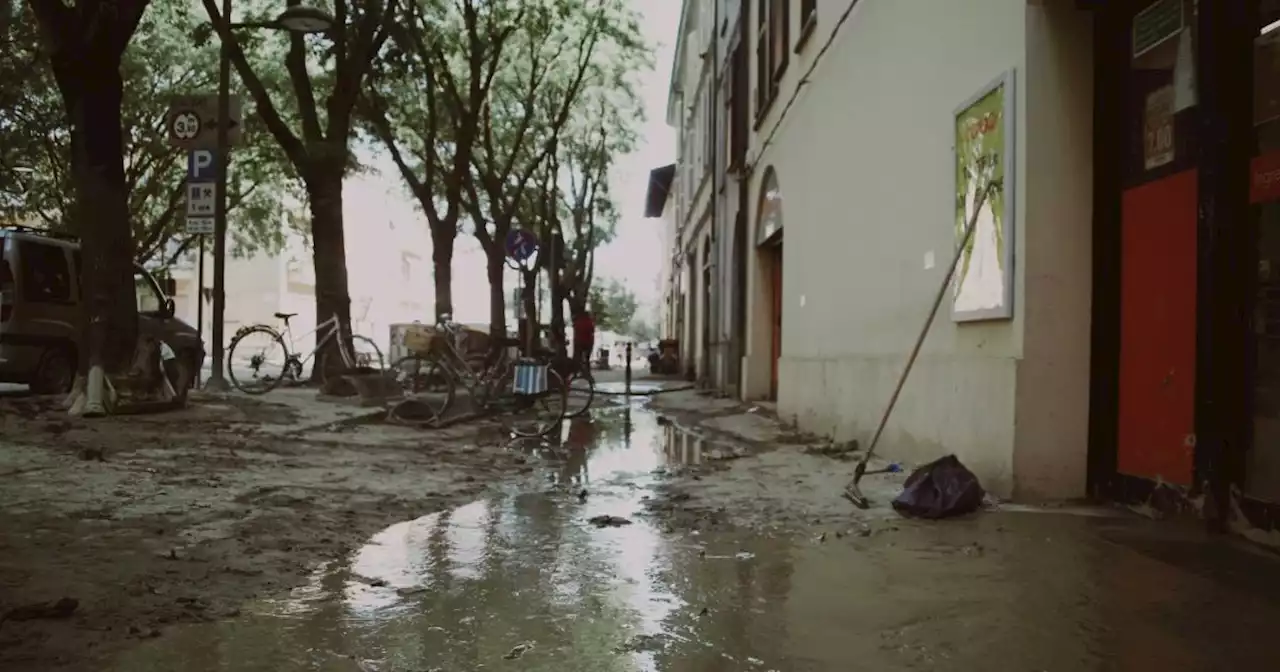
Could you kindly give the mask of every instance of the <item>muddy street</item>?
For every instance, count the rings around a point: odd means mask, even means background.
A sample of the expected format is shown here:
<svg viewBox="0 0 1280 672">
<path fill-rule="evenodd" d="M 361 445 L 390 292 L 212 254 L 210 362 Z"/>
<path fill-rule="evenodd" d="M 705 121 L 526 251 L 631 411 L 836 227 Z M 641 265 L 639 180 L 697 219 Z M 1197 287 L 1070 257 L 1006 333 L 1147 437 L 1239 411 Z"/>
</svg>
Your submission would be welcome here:
<svg viewBox="0 0 1280 672">
<path fill-rule="evenodd" d="M 259 429 L 241 437 L 235 470 L 212 466 L 186 451 L 167 473 L 152 448 L 118 449 L 103 462 L 74 457 L 75 478 L 92 486 L 87 470 L 139 468 L 126 496 L 97 485 L 93 491 L 108 499 L 88 515 L 86 502 L 5 511 L 4 603 L 76 596 L 82 607 L 69 619 L 0 623 L 0 658 L 7 669 L 212 670 L 744 670 L 951 669 L 1070 670 L 1210 670 L 1272 665 L 1280 658 L 1267 634 L 1280 613 L 1275 557 L 1250 546 L 1206 538 L 1179 523 L 1150 521 L 1119 509 L 1000 505 L 963 519 L 929 523 L 900 519 L 887 505 L 901 478 L 867 479 L 875 507 L 859 512 L 837 495 L 853 466 L 848 455 L 789 434 L 762 410 L 715 403 L 689 395 L 604 404 L 548 441 L 508 444 L 475 427 L 438 437 L 353 422 L 340 429 Z M 240 494 L 199 499 L 176 472 L 207 479 L 218 471 L 219 488 Z"/>
<path fill-rule="evenodd" d="M 460 507 L 388 526 L 352 554 L 319 567 L 296 590 L 247 605 L 240 619 L 177 628 L 113 661 L 116 670 L 574 670 L 702 670 L 991 669 L 1047 670 L 1236 669 L 1279 659 L 1264 633 L 1280 613 L 1280 586 L 1258 584 L 1257 576 L 1276 567 L 1272 558 L 1250 551 L 1214 552 L 1193 535 L 1115 511 L 1088 509 L 993 511 L 960 521 L 920 523 L 877 516 L 809 521 L 770 531 L 731 524 L 727 508 L 742 502 L 698 506 L 670 485 L 680 480 L 717 481 L 738 462 L 758 459 L 714 438 L 690 438 L 653 411 L 639 407 L 599 409 L 592 421 L 572 423 L 558 445 L 522 446 L 537 466 L 532 478 Z M 1231 586 L 1231 576 L 1255 581 Z"/>
</svg>

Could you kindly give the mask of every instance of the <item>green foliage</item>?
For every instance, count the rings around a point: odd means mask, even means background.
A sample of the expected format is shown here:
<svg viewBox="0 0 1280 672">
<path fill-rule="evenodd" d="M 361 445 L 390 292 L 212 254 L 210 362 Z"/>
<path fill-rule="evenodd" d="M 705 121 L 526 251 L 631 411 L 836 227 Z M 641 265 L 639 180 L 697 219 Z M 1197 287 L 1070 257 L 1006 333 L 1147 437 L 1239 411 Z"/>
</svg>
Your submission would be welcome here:
<svg viewBox="0 0 1280 672">
<path fill-rule="evenodd" d="M 638 304 L 634 293 L 617 280 L 611 280 L 591 288 L 589 306 L 596 323 L 599 328 L 621 334 L 627 334 L 631 326 L 638 308 Z"/>
<path fill-rule="evenodd" d="M 519 212 L 528 208 L 527 187 L 567 141 L 566 131 L 579 127 L 574 121 L 580 111 L 616 97 L 634 98 L 634 74 L 650 62 L 649 48 L 643 43 L 638 18 L 625 0 L 506 0 L 520 3 L 524 13 L 521 29 L 514 33 L 493 83 L 493 92 L 479 119 L 479 138 L 472 162 L 473 172 L 468 185 L 469 207 L 478 240 L 491 253 L 500 253 L 500 244 Z M 560 182 L 558 174 L 543 183 L 549 185 Z"/>
<path fill-rule="evenodd" d="M 149 8 L 122 59 L 121 70 L 126 85 L 122 112 L 126 146 L 125 167 L 136 261 L 154 264 L 170 263 L 194 238 L 184 233 L 183 202 L 186 153 L 168 145 L 162 120 L 172 95 L 216 91 L 217 47 L 209 44 L 193 48 L 192 38 L 207 21 L 178 0 L 156 0 Z M 0 203 L 5 220 L 33 222 L 56 230 L 77 231 L 70 164 L 70 129 L 51 70 L 33 20 L 19 22 L 10 34 L 12 47 L 0 61 L 0 97 L 9 102 L 0 118 Z M 282 197 L 296 191 L 294 179 L 281 151 L 251 116 L 245 122 L 245 144 L 235 149 L 229 180 L 229 221 L 237 255 L 259 250 L 278 251 L 284 242 Z"/>
</svg>

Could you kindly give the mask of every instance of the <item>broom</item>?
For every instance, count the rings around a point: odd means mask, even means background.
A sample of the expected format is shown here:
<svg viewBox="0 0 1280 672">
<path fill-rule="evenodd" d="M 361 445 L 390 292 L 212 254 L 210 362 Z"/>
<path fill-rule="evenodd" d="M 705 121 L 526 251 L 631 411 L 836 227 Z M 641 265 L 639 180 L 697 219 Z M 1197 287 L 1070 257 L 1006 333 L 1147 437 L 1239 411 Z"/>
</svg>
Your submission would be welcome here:
<svg viewBox="0 0 1280 672">
<path fill-rule="evenodd" d="M 902 373 L 890 398 L 866 453 L 856 466 L 853 478 L 844 490 L 844 496 L 860 509 L 868 509 L 870 504 L 859 488 L 860 480 L 867 474 L 889 473 L 897 471 L 896 465 L 883 469 L 868 471 L 867 465 L 873 454 L 907 378 L 915 362 L 961 259 L 975 228 L 978 216 L 989 194 L 1000 188 L 998 181 L 991 181 L 976 194 L 975 206 L 966 225 L 962 239 L 956 250 L 947 273 L 937 292 L 926 320 L 916 340 Z"/>
</svg>

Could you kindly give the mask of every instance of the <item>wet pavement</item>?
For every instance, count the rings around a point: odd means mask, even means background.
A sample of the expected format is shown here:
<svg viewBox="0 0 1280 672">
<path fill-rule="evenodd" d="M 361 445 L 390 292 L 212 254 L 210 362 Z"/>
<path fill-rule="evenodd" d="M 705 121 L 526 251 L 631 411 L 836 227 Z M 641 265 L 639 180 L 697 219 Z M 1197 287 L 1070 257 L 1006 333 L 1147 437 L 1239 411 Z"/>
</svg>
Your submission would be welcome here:
<svg viewBox="0 0 1280 672">
<path fill-rule="evenodd" d="M 692 530 L 646 513 L 673 465 L 702 462 L 709 451 L 731 449 L 684 435 L 638 404 L 634 408 L 608 407 L 569 427 L 562 446 L 526 448 L 542 468 L 535 479 L 460 508 L 389 526 L 352 557 L 316 570 L 307 584 L 275 600 L 245 606 L 240 617 L 227 621 L 171 628 L 116 660 L 113 670 L 256 671 L 332 670 L 445 671 L 510 669 L 559 672 L 767 670 L 1186 670 L 1277 669 L 1280 653 L 1274 625 L 1280 622 L 1280 565 L 1266 553 L 1219 539 L 1208 543 L 1196 531 L 1107 512 L 986 512 L 964 520 L 861 525 L 851 507 L 848 524 L 768 533 L 708 524 Z"/>
</svg>

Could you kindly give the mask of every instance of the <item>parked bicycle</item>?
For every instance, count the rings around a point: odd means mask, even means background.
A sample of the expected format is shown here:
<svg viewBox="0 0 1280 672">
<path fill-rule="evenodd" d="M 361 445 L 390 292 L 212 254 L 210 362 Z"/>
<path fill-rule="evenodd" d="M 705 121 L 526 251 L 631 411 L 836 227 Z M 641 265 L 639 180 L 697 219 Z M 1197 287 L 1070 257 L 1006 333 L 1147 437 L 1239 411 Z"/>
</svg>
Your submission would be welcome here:
<svg viewBox="0 0 1280 672">
<path fill-rule="evenodd" d="M 305 365 L 314 358 L 314 377 L 323 386 L 331 376 L 358 369 L 383 370 L 384 360 L 381 351 L 371 338 L 351 333 L 348 338 L 340 338 L 340 322 L 336 314 L 305 335 L 323 334 L 314 349 L 303 358 L 295 348 L 289 320 L 297 313 L 274 313 L 275 317 L 283 322 L 284 327 L 282 331 L 266 324 L 257 324 L 243 327 L 238 330 L 229 345 L 227 356 L 228 377 L 233 386 L 247 394 L 263 394 L 274 389 L 282 383 L 304 384 L 303 372 Z M 329 347 L 336 338 L 336 346 Z"/>
<path fill-rule="evenodd" d="M 417 331 L 406 335 L 406 345 L 412 353 L 392 363 L 390 370 L 413 403 L 397 405 L 393 412 L 399 419 L 416 424 L 433 425 L 443 419 L 454 403 L 458 385 L 464 387 L 471 404 L 479 411 L 504 410 L 514 414 L 511 424 L 511 433 L 523 437 L 544 436 L 557 427 L 566 416 L 568 386 L 546 357 L 518 358 L 515 354 L 518 343 L 516 339 L 503 339 L 491 344 L 488 356 L 476 357 L 468 346 L 468 331 L 462 326 L 446 318 L 432 331 Z M 517 380 L 517 371 L 524 371 L 528 380 Z M 403 408 L 413 408 L 413 414 L 410 418 Z"/>
</svg>

